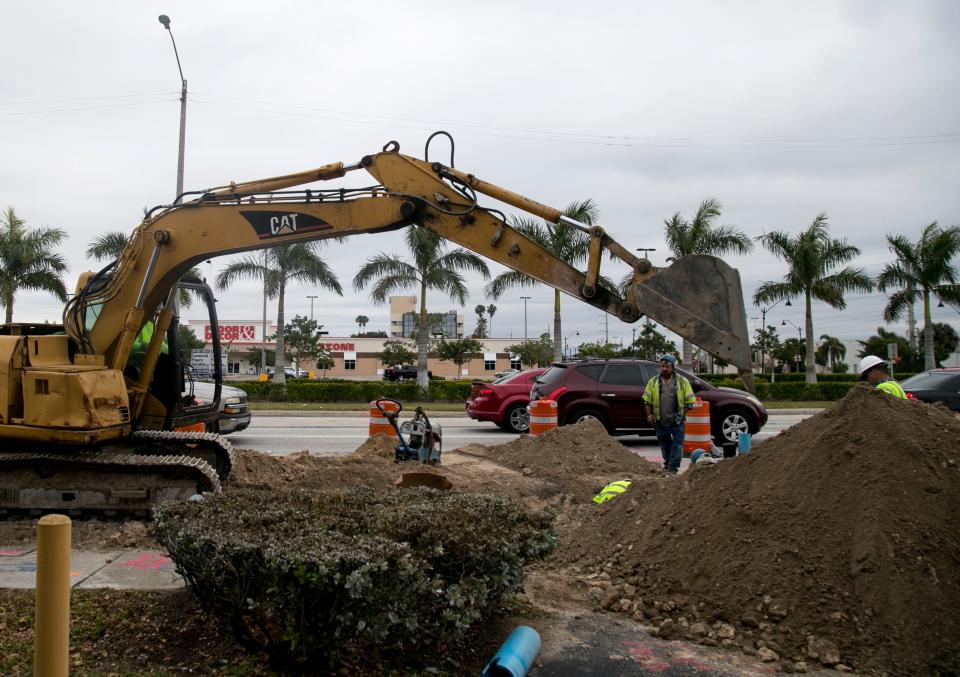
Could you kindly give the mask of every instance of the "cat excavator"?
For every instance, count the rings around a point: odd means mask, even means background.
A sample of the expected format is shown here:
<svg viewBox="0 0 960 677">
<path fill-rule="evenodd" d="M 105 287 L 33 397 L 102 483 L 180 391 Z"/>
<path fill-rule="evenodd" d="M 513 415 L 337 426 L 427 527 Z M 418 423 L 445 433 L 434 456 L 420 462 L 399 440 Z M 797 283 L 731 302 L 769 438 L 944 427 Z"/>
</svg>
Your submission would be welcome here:
<svg viewBox="0 0 960 677">
<path fill-rule="evenodd" d="M 98 272 L 84 273 L 64 309 L 62 324 L 9 324 L 0 326 L 0 513 L 61 511 L 73 514 L 146 514 L 155 503 L 219 491 L 232 466 L 230 442 L 213 433 L 177 432 L 178 428 L 217 420 L 219 399 L 200 405 L 183 396 L 185 373 L 180 359 L 175 298 L 185 285 L 205 299 L 212 332 L 215 375 L 221 375 L 219 336 L 213 292 L 205 283 L 180 281 L 193 265 L 214 257 L 281 245 L 418 227 L 428 229 L 447 239 L 630 323 L 647 316 L 739 368 L 749 389 L 753 385 L 746 319 L 739 274 L 722 260 L 708 256 L 687 256 L 660 270 L 614 240 L 599 225 L 584 225 L 549 207 L 454 167 L 452 145 L 449 165 L 429 161 L 429 139 L 422 160 L 400 153 L 396 141 L 352 164 L 334 163 L 298 173 L 183 193 L 173 203 L 152 208 L 133 232 L 119 258 Z M 503 212 L 479 202 L 481 194 L 517 209 L 583 233 L 590 241 L 586 271 L 578 270 L 510 226 Z M 600 264 L 613 257 L 633 269 L 628 292 L 622 296 L 603 281 Z M 325 189 L 305 186 L 364 170 L 377 181 L 369 187 Z"/>
</svg>

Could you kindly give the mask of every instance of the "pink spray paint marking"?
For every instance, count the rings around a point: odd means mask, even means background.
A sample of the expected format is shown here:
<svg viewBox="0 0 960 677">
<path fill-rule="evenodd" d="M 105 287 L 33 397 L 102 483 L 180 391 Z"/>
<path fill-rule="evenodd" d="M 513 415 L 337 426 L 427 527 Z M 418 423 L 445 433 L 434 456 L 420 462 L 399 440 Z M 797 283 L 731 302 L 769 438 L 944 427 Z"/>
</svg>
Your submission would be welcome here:
<svg viewBox="0 0 960 677">
<path fill-rule="evenodd" d="M 27 551 L 20 549 L 16 549 L 8 550 L 0 549 L 0 556 L 9 556 L 14 557 L 23 555 Z"/>
<path fill-rule="evenodd" d="M 154 552 L 146 552 L 140 554 L 138 558 L 121 563 L 121 566 L 131 567 L 142 570 L 152 570 L 161 569 L 171 561 L 170 557 Z"/>
<path fill-rule="evenodd" d="M 652 672 L 665 672 L 670 668 L 670 664 L 657 654 L 651 647 L 641 645 L 635 642 L 622 642 L 631 658 L 645 670 Z"/>
</svg>

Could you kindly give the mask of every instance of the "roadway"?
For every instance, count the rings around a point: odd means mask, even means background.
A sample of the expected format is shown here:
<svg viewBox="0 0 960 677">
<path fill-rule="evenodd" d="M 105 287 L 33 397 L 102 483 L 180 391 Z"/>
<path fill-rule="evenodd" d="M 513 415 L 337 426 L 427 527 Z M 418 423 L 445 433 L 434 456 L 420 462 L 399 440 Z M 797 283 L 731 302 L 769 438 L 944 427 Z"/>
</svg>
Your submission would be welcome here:
<svg viewBox="0 0 960 677">
<path fill-rule="evenodd" d="M 368 416 L 333 416 L 329 417 L 264 415 L 253 412 L 251 424 L 247 429 L 227 436 L 234 447 L 285 455 L 305 450 L 322 455 L 339 455 L 350 453 L 367 438 Z M 495 424 L 477 422 L 460 415 L 435 419 L 443 425 L 445 451 L 472 443 L 495 445 L 512 441 L 519 436 L 501 431 Z M 766 426 L 753 440 L 757 442 L 768 438 L 808 417 L 810 413 L 780 413 L 772 412 Z M 635 436 L 618 437 L 627 447 L 647 457 L 655 459 L 660 455 L 655 438 L 642 438 Z"/>
</svg>

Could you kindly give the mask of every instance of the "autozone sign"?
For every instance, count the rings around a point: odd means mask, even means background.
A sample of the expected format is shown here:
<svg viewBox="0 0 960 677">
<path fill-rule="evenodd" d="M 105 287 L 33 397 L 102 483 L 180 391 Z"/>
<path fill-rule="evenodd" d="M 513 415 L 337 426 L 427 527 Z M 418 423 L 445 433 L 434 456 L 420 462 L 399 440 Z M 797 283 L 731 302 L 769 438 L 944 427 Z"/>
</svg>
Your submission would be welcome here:
<svg viewBox="0 0 960 677">
<path fill-rule="evenodd" d="M 322 343 L 323 348 L 329 351 L 355 351 L 355 343 Z"/>
<path fill-rule="evenodd" d="M 251 324 L 235 325 L 222 325 L 218 325 L 219 337 L 221 341 L 252 341 L 256 339 L 256 325 Z M 212 338 L 212 333 L 210 325 L 206 325 L 204 329 L 205 340 L 209 342 Z"/>
</svg>

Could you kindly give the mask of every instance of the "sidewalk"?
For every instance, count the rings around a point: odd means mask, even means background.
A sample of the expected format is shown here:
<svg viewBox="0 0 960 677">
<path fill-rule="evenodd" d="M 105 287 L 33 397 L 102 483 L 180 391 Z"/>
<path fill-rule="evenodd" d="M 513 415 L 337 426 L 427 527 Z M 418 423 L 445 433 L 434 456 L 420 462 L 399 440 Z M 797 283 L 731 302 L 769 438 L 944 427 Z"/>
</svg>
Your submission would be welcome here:
<svg viewBox="0 0 960 677">
<path fill-rule="evenodd" d="M 71 588 L 99 588 L 153 590 L 176 589 L 184 586 L 183 579 L 176 574 L 174 565 L 170 558 L 158 551 L 145 550 L 141 551 L 132 550 L 107 552 L 83 551 L 73 550 L 71 554 Z M 6 547 L 0 546 L 0 588 L 31 589 L 35 588 L 36 570 L 36 553 L 35 546 Z"/>
</svg>

